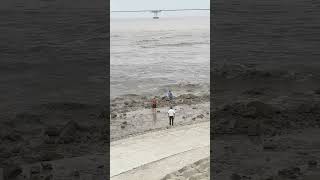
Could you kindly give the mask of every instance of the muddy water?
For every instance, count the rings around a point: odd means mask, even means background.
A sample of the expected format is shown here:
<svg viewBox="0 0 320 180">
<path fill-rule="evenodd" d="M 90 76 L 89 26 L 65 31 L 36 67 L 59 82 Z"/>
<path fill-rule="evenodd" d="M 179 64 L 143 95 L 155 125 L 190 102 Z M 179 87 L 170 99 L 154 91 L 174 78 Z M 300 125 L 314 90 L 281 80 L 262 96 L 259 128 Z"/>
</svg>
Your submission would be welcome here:
<svg viewBox="0 0 320 180">
<path fill-rule="evenodd" d="M 208 17 L 199 17 L 181 18 L 161 18 L 157 20 L 149 19 L 111 19 L 111 61 L 110 65 L 111 97 L 127 94 L 133 94 L 162 95 L 170 88 L 174 88 L 182 84 L 198 84 L 198 91 L 209 90 L 210 56 L 210 22 Z"/>
</svg>

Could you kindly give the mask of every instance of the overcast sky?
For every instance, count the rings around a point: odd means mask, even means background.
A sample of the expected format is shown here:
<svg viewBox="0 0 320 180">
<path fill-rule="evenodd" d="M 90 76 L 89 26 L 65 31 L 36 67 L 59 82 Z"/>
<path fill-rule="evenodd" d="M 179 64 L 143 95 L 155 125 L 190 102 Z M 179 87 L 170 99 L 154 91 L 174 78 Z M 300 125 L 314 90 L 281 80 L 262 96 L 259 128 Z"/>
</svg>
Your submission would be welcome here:
<svg viewBox="0 0 320 180">
<path fill-rule="evenodd" d="M 202 8 L 209 9 L 210 7 L 210 0 L 111 0 L 110 3 L 110 7 L 111 11 L 125 10 L 134 10 L 165 9 L 193 9 Z M 185 11 L 181 12 L 161 12 L 160 17 L 163 16 L 205 16 L 209 15 L 209 12 L 205 11 Z M 152 17 L 152 13 L 113 13 L 111 12 L 111 17 Z"/>
</svg>

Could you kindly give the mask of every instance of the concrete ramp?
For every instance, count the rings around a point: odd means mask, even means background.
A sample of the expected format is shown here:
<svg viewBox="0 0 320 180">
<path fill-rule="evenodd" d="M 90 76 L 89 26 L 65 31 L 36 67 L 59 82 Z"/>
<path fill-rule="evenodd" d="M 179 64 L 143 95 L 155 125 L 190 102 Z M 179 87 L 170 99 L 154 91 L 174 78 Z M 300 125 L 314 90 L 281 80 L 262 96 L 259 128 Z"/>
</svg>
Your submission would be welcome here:
<svg viewBox="0 0 320 180">
<path fill-rule="evenodd" d="M 147 133 L 145 134 L 117 141 L 111 143 L 110 152 L 110 175 L 112 180 L 127 179 L 130 177 L 130 180 L 138 179 L 141 180 L 145 179 L 147 180 L 158 179 L 168 174 L 196 161 L 209 156 L 210 152 L 210 123 L 207 122 L 179 127 L 160 131 Z"/>
</svg>

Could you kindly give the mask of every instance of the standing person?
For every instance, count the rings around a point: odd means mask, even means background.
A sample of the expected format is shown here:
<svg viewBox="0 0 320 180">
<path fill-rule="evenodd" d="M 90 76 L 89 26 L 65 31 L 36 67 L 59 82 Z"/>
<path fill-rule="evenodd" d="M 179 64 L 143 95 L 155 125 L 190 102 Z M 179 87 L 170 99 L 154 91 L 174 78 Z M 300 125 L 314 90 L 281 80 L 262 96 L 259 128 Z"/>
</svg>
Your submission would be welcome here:
<svg viewBox="0 0 320 180">
<path fill-rule="evenodd" d="M 170 89 L 168 92 L 168 97 L 170 101 L 173 99 L 173 95 Z"/>
<path fill-rule="evenodd" d="M 155 96 L 152 100 L 152 106 L 153 110 L 156 110 L 157 106 L 157 101 Z"/>
<path fill-rule="evenodd" d="M 169 121 L 169 125 L 172 126 L 173 126 L 174 122 L 175 115 L 175 111 L 173 110 L 172 106 L 171 106 L 168 112 Z"/>
<path fill-rule="evenodd" d="M 152 111 L 154 124 L 156 122 L 157 118 L 157 114 L 156 110 L 157 106 L 157 101 L 155 96 L 152 100 Z"/>
</svg>

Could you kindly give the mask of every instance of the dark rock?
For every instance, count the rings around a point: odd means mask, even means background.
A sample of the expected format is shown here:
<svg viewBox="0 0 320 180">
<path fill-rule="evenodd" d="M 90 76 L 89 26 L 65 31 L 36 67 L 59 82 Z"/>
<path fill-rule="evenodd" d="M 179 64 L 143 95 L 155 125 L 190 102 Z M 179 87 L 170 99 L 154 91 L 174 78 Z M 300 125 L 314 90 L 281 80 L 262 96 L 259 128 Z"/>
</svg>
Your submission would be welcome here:
<svg viewBox="0 0 320 180">
<path fill-rule="evenodd" d="M 205 115 L 201 114 L 197 116 L 197 118 L 201 118 L 201 119 L 205 117 L 203 116 Z"/>
<path fill-rule="evenodd" d="M 111 116 L 111 118 L 116 118 L 117 116 L 117 114 L 112 113 Z"/>
</svg>

